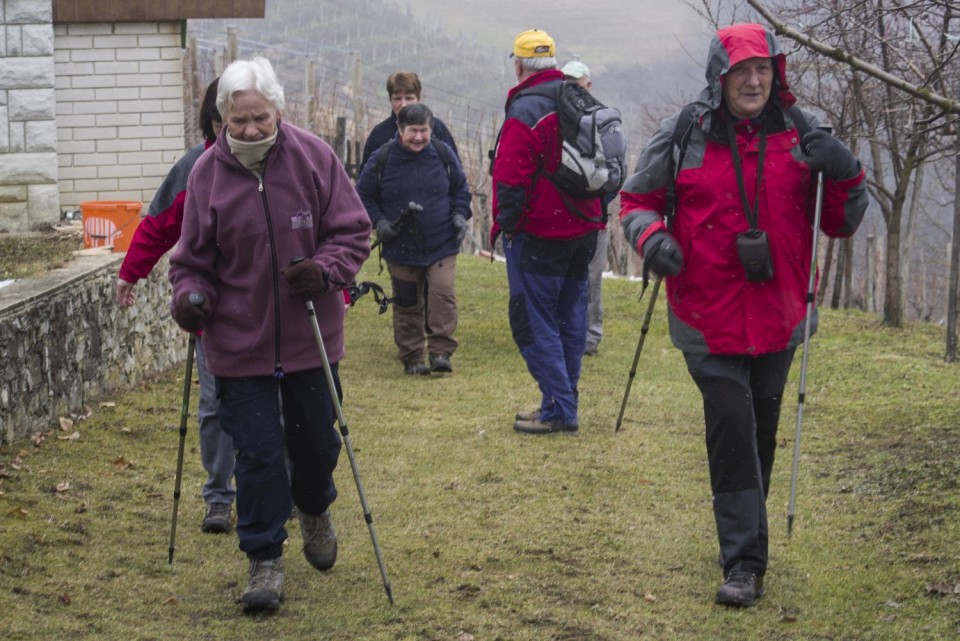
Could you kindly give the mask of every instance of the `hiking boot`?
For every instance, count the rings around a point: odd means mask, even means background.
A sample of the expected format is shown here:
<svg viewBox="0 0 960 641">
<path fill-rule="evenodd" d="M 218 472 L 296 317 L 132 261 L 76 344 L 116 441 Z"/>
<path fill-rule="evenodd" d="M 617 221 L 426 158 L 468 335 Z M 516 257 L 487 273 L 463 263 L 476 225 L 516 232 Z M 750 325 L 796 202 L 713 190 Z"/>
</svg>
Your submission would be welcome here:
<svg viewBox="0 0 960 641">
<path fill-rule="evenodd" d="M 515 418 L 516 421 L 523 421 L 527 422 L 539 419 L 542 409 L 538 408 L 527 412 L 520 412 L 516 413 Z"/>
<path fill-rule="evenodd" d="M 593 356 L 598 354 L 598 345 L 589 345 L 589 344 L 585 347 L 584 354 L 589 356 Z"/>
<path fill-rule="evenodd" d="M 231 505 L 227 503 L 212 502 L 207 504 L 205 516 L 202 522 L 201 528 L 203 532 L 210 533 L 228 533 L 232 530 L 231 515 Z"/>
<path fill-rule="evenodd" d="M 431 370 L 422 362 L 415 362 L 404 365 L 404 373 L 408 375 L 429 375 Z"/>
<path fill-rule="evenodd" d="M 283 557 L 273 559 L 263 560 L 250 560 L 248 584 L 241 598 L 244 613 L 253 613 L 262 612 L 271 613 L 277 610 L 283 598 L 283 582 L 284 574 Z"/>
<path fill-rule="evenodd" d="M 452 372 L 452 365 L 448 356 L 441 354 L 431 354 L 429 358 L 431 371 L 441 373 L 448 373 Z"/>
<path fill-rule="evenodd" d="M 532 420 L 517 420 L 514 425 L 515 431 L 527 434 L 540 434 L 561 433 L 575 435 L 578 433 L 578 424 L 566 424 L 560 420 L 550 421 L 541 421 L 539 417 Z"/>
<path fill-rule="evenodd" d="M 321 571 L 329 570 L 334 566 L 337 555 L 337 541 L 329 510 L 317 516 L 309 515 L 298 509 L 297 514 L 302 536 L 304 556 L 312 566 Z"/>
<path fill-rule="evenodd" d="M 763 577 L 758 577 L 755 573 L 735 570 L 730 572 L 719 587 L 716 594 L 715 602 L 721 604 L 748 607 L 753 605 L 764 594 Z"/>
</svg>

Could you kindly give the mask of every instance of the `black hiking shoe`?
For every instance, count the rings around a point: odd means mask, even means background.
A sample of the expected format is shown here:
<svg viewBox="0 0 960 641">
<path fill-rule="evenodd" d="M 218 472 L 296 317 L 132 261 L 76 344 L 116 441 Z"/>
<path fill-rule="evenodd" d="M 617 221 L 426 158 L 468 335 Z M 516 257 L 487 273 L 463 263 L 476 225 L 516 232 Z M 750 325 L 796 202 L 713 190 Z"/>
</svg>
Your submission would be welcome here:
<svg viewBox="0 0 960 641">
<path fill-rule="evenodd" d="M 746 607 L 753 606 L 764 593 L 763 582 L 763 577 L 759 577 L 754 573 L 735 570 L 730 572 L 719 587 L 716 594 L 715 602 L 719 604 Z"/>
<path fill-rule="evenodd" d="M 452 373 L 452 365 L 448 356 L 441 354 L 431 354 L 429 358 L 431 371 L 441 373 Z"/>
<path fill-rule="evenodd" d="M 566 424 L 561 421 L 541 421 L 539 417 L 531 420 L 516 420 L 514 426 L 514 430 L 520 433 L 537 435 L 544 434 L 561 433 L 575 436 L 578 432 L 578 424 Z"/>
<path fill-rule="evenodd" d="M 231 515 L 231 505 L 227 503 L 212 502 L 207 504 L 205 516 L 202 522 L 201 531 L 208 533 L 228 533 L 232 530 Z"/>
<path fill-rule="evenodd" d="M 404 373 L 408 375 L 429 375 L 431 370 L 423 362 L 415 362 L 404 365 Z"/>
<path fill-rule="evenodd" d="M 250 560 L 248 584 L 241 598 L 244 613 L 256 613 L 260 612 L 271 613 L 277 610 L 283 598 L 283 584 L 284 574 L 283 557 L 266 560 Z"/>
</svg>

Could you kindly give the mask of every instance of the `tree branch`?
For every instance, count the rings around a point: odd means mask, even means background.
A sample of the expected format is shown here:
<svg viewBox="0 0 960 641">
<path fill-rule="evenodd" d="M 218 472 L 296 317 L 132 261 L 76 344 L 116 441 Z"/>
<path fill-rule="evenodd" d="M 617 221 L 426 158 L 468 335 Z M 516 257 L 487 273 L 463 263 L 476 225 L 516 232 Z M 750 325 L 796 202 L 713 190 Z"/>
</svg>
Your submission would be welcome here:
<svg viewBox="0 0 960 641">
<path fill-rule="evenodd" d="M 878 79 L 888 85 L 938 107 L 947 113 L 960 114 L 960 102 L 942 96 L 928 89 L 919 87 L 889 73 L 882 69 L 864 61 L 838 47 L 833 47 L 812 38 L 792 28 L 778 19 L 757 0 L 747 0 L 747 3 L 771 24 L 777 35 L 783 35 L 797 42 L 807 48 Z"/>
</svg>

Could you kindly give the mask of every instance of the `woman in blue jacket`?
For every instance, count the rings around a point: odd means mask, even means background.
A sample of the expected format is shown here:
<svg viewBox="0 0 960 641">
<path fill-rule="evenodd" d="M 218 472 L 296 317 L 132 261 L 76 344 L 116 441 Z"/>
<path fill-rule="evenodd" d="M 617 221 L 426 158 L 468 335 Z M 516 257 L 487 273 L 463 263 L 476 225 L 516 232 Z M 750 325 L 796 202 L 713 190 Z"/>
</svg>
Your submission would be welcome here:
<svg viewBox="0 0 960 641">
<path fill-rule="evenodd" d="M 381 244 L 383 257 L 387 262 L 393 289 L 394 337 L 405 373 L 413 375 L 452 371 L 451 358 L 459 344 L 453 335 L 457 325 L 457 308 L 455 292 L 456 257 L 466 232 L 470 211 L 471 194 L 461 165 L 455 153 L 442 141 L 431 141 L 434 114 L 424 105 L 416 102 L 401 109 L 397 116 L 398 134 L 374 153 L 364 167 L 357 184 L 357 190 Z M 429 366 L 425 365 L 424 348 L 429 356 Z"/>
</svg>

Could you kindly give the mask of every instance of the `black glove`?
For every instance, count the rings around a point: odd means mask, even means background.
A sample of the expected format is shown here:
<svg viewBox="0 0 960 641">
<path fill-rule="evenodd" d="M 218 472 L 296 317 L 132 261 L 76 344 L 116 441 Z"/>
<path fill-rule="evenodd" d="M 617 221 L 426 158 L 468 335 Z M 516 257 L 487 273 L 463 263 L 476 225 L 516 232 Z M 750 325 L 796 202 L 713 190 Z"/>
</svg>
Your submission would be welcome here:
<svg viewBox="0 0 960 641">
<path fill-rule="evenodd" d="M 202 330 L 206 320 L 212 312 L 212 307 L 207 299 L 196 292 L 183 293 L 176 301 L 173 313 L 174 321 L 183 329 L 192 333 Z"/>
<path fill-rule="evenodd" d="M 658 276 L 663 277 L 676 275 L 681 271 L 683 264 L 683 254 L 676 240 L 666 231 L 656 231 L 644 243 L 642 249 L 645 264 Z"/>
<path fill-rule="evenodd" d="M 302 260 L 281 270 L 282 274 L 290 285 L 290 290 L 293 295 L 317 294 L 325 292 L 329 286 L 329 276 L 320 265 L 311 260 Z"/>
<path fill-rule="evenodd" d="M 860 163 L 843 142 L 824 130 L 816 129 L 804 135 L 801 142 L 804 153 L 804 160 L 814 172 L 822 172 L 826 177 L 836 181 L 846 180 L 856 177 L 860 172 Z"/>
<path fill-rule="evenodd" d="M 467 232 L 467 225 L 465 217 L 458 213 L 452 215 L 452 224 L 456 232 L 456 242 L 458 247 L 462 244 Z"/>
<path fill-rule="evenodd" d="M 381 243 L 387 243 L 397 238 L 401 234 L 386 217 L 381 217 L 376 224 L 376 230 L 377 236 Z"/>
</svg>

